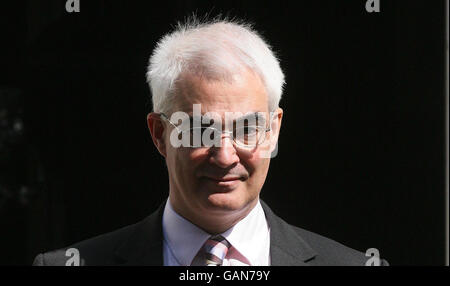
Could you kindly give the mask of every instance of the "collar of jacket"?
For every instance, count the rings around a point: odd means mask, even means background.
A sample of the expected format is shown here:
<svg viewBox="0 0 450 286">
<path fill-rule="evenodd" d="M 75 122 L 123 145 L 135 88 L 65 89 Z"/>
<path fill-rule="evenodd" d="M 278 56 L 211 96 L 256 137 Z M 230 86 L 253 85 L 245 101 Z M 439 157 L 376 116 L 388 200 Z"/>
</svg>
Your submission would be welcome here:
<svg viewBox="0 0 450 286">
<path fill-rule="evenodd" d="M 316 257 L 316 252 L 310 247 L 308 243 L 301 238 L 297 232 L 295 232 L 294 227 L 288 224 L 283 220 L 274 214 L 270 208 L 261 199 L 261 204 L 264 210 L 270 229 L 270 244 L 271 266 L 305 266 Z"/>
</svg>

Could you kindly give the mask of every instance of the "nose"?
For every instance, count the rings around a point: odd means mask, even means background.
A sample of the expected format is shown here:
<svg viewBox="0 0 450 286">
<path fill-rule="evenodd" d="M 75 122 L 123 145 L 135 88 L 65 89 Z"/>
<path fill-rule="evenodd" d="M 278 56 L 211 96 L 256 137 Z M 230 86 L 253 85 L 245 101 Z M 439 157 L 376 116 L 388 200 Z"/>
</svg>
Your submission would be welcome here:
<svg viewBox="0 0 450 286">
<path fill-rule="evenodd" d="M 211 155 L 210 159 L 212 163 L 222 168 L 226 168 L 230 166 L 239 162 L 240 160 L 232 141 L 229 136 L 224 135 L 221 140 L 221 147 L 215 147 L 211 148 Z"/>
</svg>

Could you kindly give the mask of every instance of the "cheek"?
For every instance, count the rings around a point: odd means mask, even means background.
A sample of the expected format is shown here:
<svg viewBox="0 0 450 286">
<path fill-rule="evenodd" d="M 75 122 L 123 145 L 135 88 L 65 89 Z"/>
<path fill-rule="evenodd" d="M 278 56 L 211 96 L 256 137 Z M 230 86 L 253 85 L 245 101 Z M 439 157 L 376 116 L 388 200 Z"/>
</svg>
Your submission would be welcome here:
<svg viewBox="0 0 450 286">
<path fill-rule="evenodd" d="M 200 165 L 205 159 L 207 155 L 199 150 L 193 150 L 185 148 L 180 148 L 176 149 L 172 149 L 173 153 L 169 154 L 172 158 L 171 162 L 176 171 L 176 174 L 180 177 L 184 177 L 191 180 L 195 179 L 195 171 L 198 165 Z"/>
<path fill-rule="evenodd" d="M 260 157 L 258 152 L 256 152 L 251 156 L 246 156 L 248 157 L 242 156 L 241 158 L 241 162 L 245 167 L 249 173 L 250 175 L 250 183 L 253 184 L 259 185 L 264 182 L 266 176 L 268 171 L 270 160 L 270 159 Z"/>
<path fill-rule="evenodd" d="M 204 149 L 200 148 L 198 149 L 183 149 L 182 152 L 184 152 L 184 155 L 187 160 L 187 161 L 191 162 L 188 164 L 192 164 L 197 165 L 202 162 L 208 159 L 208 152 L 206 148 Z"/>
</svg>

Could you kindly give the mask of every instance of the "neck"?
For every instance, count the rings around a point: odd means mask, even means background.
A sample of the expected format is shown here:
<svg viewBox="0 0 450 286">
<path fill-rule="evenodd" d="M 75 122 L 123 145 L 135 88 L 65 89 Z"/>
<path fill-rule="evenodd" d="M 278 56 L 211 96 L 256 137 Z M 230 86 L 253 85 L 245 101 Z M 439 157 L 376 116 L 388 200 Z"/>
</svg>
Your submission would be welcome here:
<svg viewBox="0 0 450 286">
<path fill-rule="evenodd" d="M 175 212 L 201 229 L 211 235 L 220 234 L 228 230 L 234 226 L 247 216 L 254 208 L 260 199 L 258 198 L 251 202 L 241 209 L 236 211 L 222 210 L 213 211 L 209 212 L 198 209 L 199 210 L 193 210 L 188 207 L 183 207 L 179 205 L 177 200 L 171 197 L 170 200 L 171 205 Z"/>
</svg>

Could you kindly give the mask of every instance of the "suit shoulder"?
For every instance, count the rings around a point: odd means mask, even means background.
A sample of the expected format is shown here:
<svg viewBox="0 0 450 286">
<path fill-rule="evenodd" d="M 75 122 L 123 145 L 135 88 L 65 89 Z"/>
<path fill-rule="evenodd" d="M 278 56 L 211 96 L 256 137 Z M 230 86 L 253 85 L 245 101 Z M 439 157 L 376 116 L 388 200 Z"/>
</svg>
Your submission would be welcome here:
<svg viewBox="0 0 450 286">
<path fill-rule="evenodd" d="M 333 266 L 331 265 L 348 266 L 364 266 L 368 258 L 364 253 L 344 245 L 331 239 L 304 229 L 294 226 L 292 226 L 295 232 L 317 252 L 316 263 L 322 265 L 326 265 Z"/>
<path fill-rule="evenodd" d="M 114 253 L 119 246 L 128 239 L 135 229 L 137 224 L 126 226 L 117 230 L 90 238 L 63 248 L 39 254 L 35 259 L 33 263 L 34 266 L 64 266 L 69 259 L 77 252 L 80 258 L 80 265 L 86 265 L 84 261 L 89 261 L 89 265 L 112 265 L 116 263 Z"/>
</svg>

